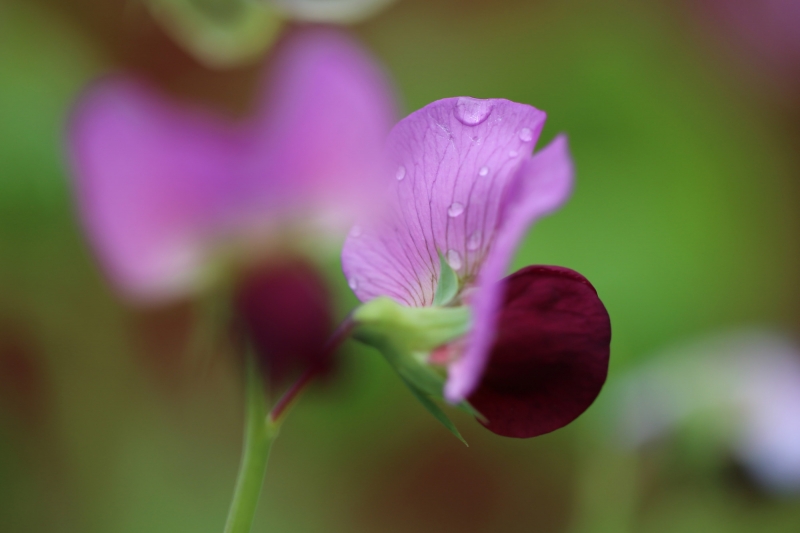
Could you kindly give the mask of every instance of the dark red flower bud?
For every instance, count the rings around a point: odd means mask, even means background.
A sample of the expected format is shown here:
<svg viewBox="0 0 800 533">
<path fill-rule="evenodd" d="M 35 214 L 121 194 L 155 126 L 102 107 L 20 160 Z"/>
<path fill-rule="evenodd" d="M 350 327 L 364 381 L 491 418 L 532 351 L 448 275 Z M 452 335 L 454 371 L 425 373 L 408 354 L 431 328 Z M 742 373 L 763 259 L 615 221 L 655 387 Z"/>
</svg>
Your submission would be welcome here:
<svg viewBox="0 0 800 533">
<path fill-rule="evenodd" d="M 472 405 L 487 418 L 485 426 L 494 433 L 509 437 L 528 438 L 554 431 L 573 421 L 591 405 L 599 393 L 606 379 L 610 352 L 611 328 L 609 316 L 592 285 L 583 276 L 567 268 L 551 266 L 528 266 L 505 278 L 505 300 L 498 319 L 497 334 L 486 370 L 478 389 L 468 398 Z"/>
<path fill-rule="evenodd" d="M 235 300 L 236 312 L 248 338 L 255 350 L 262 368 L 266 373 L 270 384 L 275 388 L 283 385 L 309 369 L 317 369 L 323 373 L 330 365 L 326 343 L 333 329 L 333 323 L 329 295 L 325 282 L 314 267 L 304 262 L 294 261 L 267 265 L 246 275 L 237 289 Z"/>
</svg>

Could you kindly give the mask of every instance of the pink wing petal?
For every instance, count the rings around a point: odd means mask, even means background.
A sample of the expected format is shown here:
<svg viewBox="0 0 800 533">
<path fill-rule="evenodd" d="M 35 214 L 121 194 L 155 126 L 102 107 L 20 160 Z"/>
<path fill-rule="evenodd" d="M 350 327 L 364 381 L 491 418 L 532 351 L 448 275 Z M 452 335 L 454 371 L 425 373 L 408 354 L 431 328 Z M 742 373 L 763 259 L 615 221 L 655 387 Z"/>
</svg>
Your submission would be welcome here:
<svg viewBox="0 0 800 533">
<path fill-rule="evenodd" d="M 545 114 L 533 107 L 504 100 L 479 100 L 463 97 L 437 101 L 409 115 L 393 129 L 388 142 L 390 157 L 394 164 L 391 174 L 390 206 L 386 215 L 378 222 L 363 229 L 356 227 L 346 242 L 342 256 L 344 272 L 357 296 L 363 301 L 382 295 L 387 295 L 406 305 L 422 306 L 431 305 L 438 278 L 439 264 L 438 253 L 443 253 L 464 284 L 473 283 L 491 247 L 503 212 L 503 203 L 514 177 L 527 160 L 544 123 Z"/>
<path fill-rule="evenodd" d="M 396 118 L 393 90 L 378 64 L 359 46 L 344 34 L 332 29 L 312 28 L 297 31 L 281 44 L 257 121 L 252 126 L 253 143 L 242 202 L 257 211 L 279 212 L 289 218 L 318 221 L 324 229 L 347 230 L 355 220 L 377 206 L 376 197 L 382 195 L 385 185 L 381 178 L 385 170 L 384 142 Z"/>
<path fill-rule="evenodd" d="M 457 403 L 469 395 L 476 387 L 486 366 L 487 360 L 495 335 L 497 318 L 502 301 L 503 287 L 498 281 L 505 275 L 516 248 L 530 226 L 535 220 L 559 208 L 568 198 L 572 190 L 573 167 L 565 136 L 559 136 L 544 149 L 528 159 L 519 171 L 508 190 L 508 196 L 494 241 L 487 255 L 477 279 L 478 288 L 471 299 L 474 324 L 466 350 L 461 358 L 449 367 L 445 395 L 449 402 Z"/>
<path fill-rule="evenodd" d="M 335 30 L 314 29 L 297 31 L 279 49 L 257 120 L 238 126 L 164 99 L 144 85 L 127 79 L 111 79 L 93 87 L 79 105 L 73 117 L 68 140 L 81 214 L 95 248 L 112 280 L 133 299 L 148 300 L 167 298 L 195 286 L 210 247 L 227 238 L 261 238 L 264 228 L 277 231 L 287 224 L 317 222 L 313 229 L 345 229 L 357 217 L 377 206 L 378 190 L 385 188 L 380 179 L 384 169 L 384 141 L 394 118 L 393 94 L 379 67 L 357 46 Z"/>
<path fill-rule="evenodd" d="M 234 166 L 237 142 L 234 134 L 215 118 L 165 102 L 152 90 L 143 84 L 124 78 L 111 78 L 93 85 L 83 97 L 73 115 L 67 139 L 74 172 L 75 190 L 83 222 L 94 247 L 112 280 L 131 298 L 149 300 L 175 295 L 195 283 L 204 251 L 203 234 L 208 224 L 227 200 L 226 183 Z"/>
</svg>

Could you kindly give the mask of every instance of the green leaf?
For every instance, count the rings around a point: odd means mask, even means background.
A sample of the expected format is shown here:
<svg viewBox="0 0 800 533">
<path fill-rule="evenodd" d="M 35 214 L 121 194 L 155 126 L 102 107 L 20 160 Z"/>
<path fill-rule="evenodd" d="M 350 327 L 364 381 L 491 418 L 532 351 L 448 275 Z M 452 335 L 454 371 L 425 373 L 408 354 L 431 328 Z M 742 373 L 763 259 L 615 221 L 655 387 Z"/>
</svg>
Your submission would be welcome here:
<svg viewBox="0 0 800 533">
<path fill-rule="evenodd" d="M 473 407 L 467 400 L 463 400 L 463 401 L 455 405 L 455 407 L 464 412 L 476 418 L 485 423 L 489 420 Z"/>
<path fill-rule="evenodd" d="M 420 390 L 407 380 L 403 379 L 403 381 L 412 393 L 427 411 L 431 414 L 455 436 L 468 447 L 469 445 L 460 433 L 455 425 L 436 403 L 427 394 Z"/>
<path fill-rule="evenodd" d="M 452 301 L 458 291 L 458 280 L 457 276 L 441 252 L 438 252 L 440 263 L 440 270 L 438 282 L 433 302 L 433 306 L 445 306 Z"/>
<path fill-rule="evenodd" d="M 283 23 L 283 19 L 279 12 L 270 2 L 247 0 L 146 0 L 146 4 L 154 17 L 174 39 L 203 64 L 210 68 L 227 68 L 258 61 L 266 50 L 275 40 Z"/>
</svg>

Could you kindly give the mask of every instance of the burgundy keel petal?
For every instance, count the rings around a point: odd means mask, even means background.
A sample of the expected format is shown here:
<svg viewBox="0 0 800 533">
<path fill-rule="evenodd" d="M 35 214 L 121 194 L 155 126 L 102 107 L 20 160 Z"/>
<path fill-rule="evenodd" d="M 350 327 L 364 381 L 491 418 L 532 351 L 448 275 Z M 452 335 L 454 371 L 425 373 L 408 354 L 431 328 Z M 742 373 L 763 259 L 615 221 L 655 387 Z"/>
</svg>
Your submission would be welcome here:
<svg viewBox="0 0 800 533">
<path fill-rule="evenodd" d="M 236 294 L 236 313 L 242 321 L 262 368 L 267 373 L 271 386 L 279 388 L 313 367 L 325 371 L 330 363 L 327 359 L 326 343 L 332 330 L 332 318 L 329 295 L 324 281 L 314 267 L 298 261 L 270 265 L 254 272 L 245 277 Z"/>
<path fill-rule="evenodd" d="M 598 395 L 606 379 L 610 351 L 611 329 L 609 316 L 592 285 L 581 275 L 567 268 L 551 266 L 528 266 L 505 278 L 505 300 L 499 316 L 497 333 L 486 371 L 478 388 L 468 399 L 487 419 L 486 427 L 497 434 L 510 437 L 528 438 L 554 431 L 573 421 L 589 407 Z"/>
</svg>

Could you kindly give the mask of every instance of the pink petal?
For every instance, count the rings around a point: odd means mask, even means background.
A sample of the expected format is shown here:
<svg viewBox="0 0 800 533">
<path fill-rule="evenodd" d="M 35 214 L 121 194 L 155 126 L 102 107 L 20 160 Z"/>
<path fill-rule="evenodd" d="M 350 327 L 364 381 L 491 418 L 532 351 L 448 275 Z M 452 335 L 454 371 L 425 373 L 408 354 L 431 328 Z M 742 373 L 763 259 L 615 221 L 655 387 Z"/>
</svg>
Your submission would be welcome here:
<svg viewBox="0 0 800 533">
<path fill-rule="evenodd" d="M 257 121 L 251 125 L 253 141 L 251 157 L 245 178 L 248 188 L 241 201 L 257 213 L 267 210 L 301 222 L 314 221 L 324 230 L 346 231 L 357 217 L 366 215 L 380 204 L 375 199 L 383 194 L 385 186 L 380 178 L 385 170 L 384 147 L 385 139 L 396 119 L 393 91 L 381 69 L 363 49 L 341 32 L 324 28 L 313 28 L 294 32 L 279 48 L 271 79 L 273 83 L 265 92 Z"/>
<path fill-rule="evenodd" d="M 439 266 L 438 252 L 443 253 L 464 284 L 474 282 L 496 236 L 503 211 L 503 203 L 514 178 L 527 161 L 544 122 L 545 114 L 533 107 L 504 100 L 478 100 L 470 98 L 451 98 L 435 102 L 405 117 L 393 130 L 387 143 L 394 166 L 390 174 L 391 204 L 386 217 L 362 230 L 356 228 L 346 242 L 342 257 L 344 272 L 357 296 L 363 301 L 382 295 L 387 295 L 406 305 L 423 306 L 431 304 L 437 283 Z"/>
<path fill-rule="evenodd" d="M 494 241 L 485 259 L 477 280 L 478 288 L 471 300 L 474 324 L 466 350 L 460 359 L 449 367 L 445 395 L 448 400 L 454 403 L 461 401 L 474 390 L 485 368 L 489 350 L 494 340 L 498 314 L 502 301 L 502 286 L 496 282 L 505 275 L 519 242 L 535 220 L 559 208 L 568 198 L 572 190 L 573 167 L 565 136 L 559 136 L 545 148 L 526 161 L 508 190 L 508 195 Z"/>
<path fill-rule="evenodd" d="M 378 206 L 376 189 L 384 189 L 379 178 L 383 170 L 383 143 L 393 119 L 392 93 L 380 69 L 358 46 L 334 30 L 310 29 L 293 33 L 281 46 L 256 121 L 234 125 L 177 103 L 169 102 L 144 85 L 127 79 L 108 80 L 90 89 L 74 114 L 68 137 L 80 210 L 91 240 L 112 280 L 129 296 L 143 301 L 164 298 L 189 290 L 197 284 L 212 248 L 227 239 L 256 241 L 291 224 L 343 231 L 357 217 Z"/>
<path fill-rule="evenodd" d="M 202 243 L 209 215 L 215 212 L 221 199 L 226 197 L 226 182 L 234 169 L 236 135 L 217 119 L 195 110 L 183 109 L 166 101 L 144 84 L 125 78 L 114 78 L 102 81 L 91 87 L 77 107 L 72 118 L 68 139 L 74 174 L 76 196 L 88 235 L 110 277 L 130 297 L 148 300 L 180 292 L 195 283 L 204 251 Z"/>
</svg>

